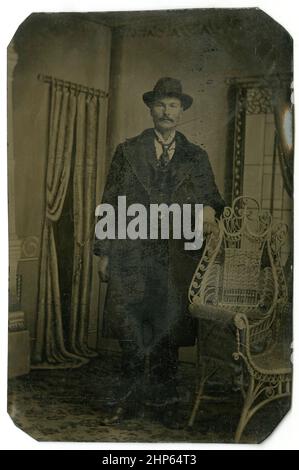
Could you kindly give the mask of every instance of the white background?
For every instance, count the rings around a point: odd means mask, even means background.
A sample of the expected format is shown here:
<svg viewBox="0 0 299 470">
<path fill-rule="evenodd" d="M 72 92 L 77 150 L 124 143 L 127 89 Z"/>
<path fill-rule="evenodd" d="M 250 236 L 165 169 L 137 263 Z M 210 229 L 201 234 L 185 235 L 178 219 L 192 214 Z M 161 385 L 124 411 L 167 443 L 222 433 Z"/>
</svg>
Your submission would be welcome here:
<svg viewBox="0 0 299 470">
<path fill-rule="evenodd" d="M 7 200 L 7 174 L 6 163 L 7 155 L 6 132 L 6 48 L 20 23 L 32 12 L 85 11 L 150 10 L 157 9 L 229 7 L 233 8 L 250 7 L 259 7 L 288 30 L 294 39 L 295 89 L 295 105 L 297 96 L 298 50 L 299 35 L 298 16 L 298 9 L 296 0 L 285 0 L 276 3 L 272 0 L 240 1 L 215 1 L 141 0 L 137 1 L 129 0 L 123 2 L 115 0 L 104 1 L 88 0 L 75 1 L 41 0 L 28 0 L 24 2 L 12 0 L 3 3 L 1 9 L 0 46 L 1 54 L 0 62 L 1 70 L 0 76 L 1 84 L 1 105 L 0 176 L 1 180 L 0 189 L 1 240 L 0 247 L 0 289 L 1 301 L 0 324 L 1 339 L 0 344 L 0 449 L 34 449 L 38 450 L 47 449 L 105 449 L 109 451 L 115 449 L 169 449 L 178 450 L 197 449 L 201 450 L 210 449 L 253 449 L 263 450 L 274 449 L 299 449 L 299 393 L 298 376 L 299 366 L 297 344 L 299 333 L 297 314 L 299 304 L 298 273 L 299 258 L 296 243 L 296 237 L 299 233 L 298 224 L 299 190 L 295 187 L 299 183 L 298 170 L 295 157 L 294 214 L 295 218 L 295 250 L 294 289 L 294 371 L 293 404 L 292 409 L 269 438 L 263 443 L 259 445 L 249 445 L 199 444 L 125 444 L 103 443 L 84 444 L 76 443 L 39 443 L 15 427 L 6 411 L 6 397 L 7 331 L 8 253 Z"/>
</svg>

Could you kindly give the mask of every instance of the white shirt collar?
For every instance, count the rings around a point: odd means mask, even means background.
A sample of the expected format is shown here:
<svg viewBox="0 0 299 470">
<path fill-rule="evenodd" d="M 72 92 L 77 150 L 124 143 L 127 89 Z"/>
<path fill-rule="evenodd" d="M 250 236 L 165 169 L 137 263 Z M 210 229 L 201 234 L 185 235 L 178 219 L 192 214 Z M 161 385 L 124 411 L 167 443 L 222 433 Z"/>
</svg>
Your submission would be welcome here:
<svg viewBox="0 0 299 470">
<path fill-rule="evenodd" d="M 154 131 L 159 140 L 165 144 L 170 144 L 173 140 L 175 136 L 176 132 L 176 130 L 173 130 L 169 136 L 169 138 L 165 140 L 162 136 L 158 130 L 154 129 Z"/>
</svg>

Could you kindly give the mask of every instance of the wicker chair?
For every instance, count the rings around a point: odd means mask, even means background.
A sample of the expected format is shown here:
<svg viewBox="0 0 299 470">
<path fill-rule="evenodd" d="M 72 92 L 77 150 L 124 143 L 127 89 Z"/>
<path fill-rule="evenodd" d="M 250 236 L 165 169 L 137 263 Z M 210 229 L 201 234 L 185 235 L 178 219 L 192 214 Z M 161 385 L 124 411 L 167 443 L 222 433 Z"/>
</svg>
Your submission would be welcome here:
<svg viewBox="0 0 299 470">
<path fill-rule="evenodd" d="M 283 329 L 287 320 L 283 317 L 287 303 L 287 289 L 280 257 L 280 252 L 287 233 L 287 226 L 282 223 L 274 224 L 270 212 L 260 210 L 259 205 L 254 199 L 242 196 L 236 199 L 231 207 L 226 207 L 218 223 L 219 233 L 208 236 L 202 257 L 194 274 L 189 291 L 190 311 L 192 316 L 197 319 L 198 329 L 197 349 L 198 353 L 198 381 L 195 401 L 188 424 L 189 428 L 193 426 L 200 403 L 205 397 L 204 393 L 206 384 L 219 367 L 226 363 L 234 369 L 234 364 L 239 364 L 238 381 L 244 402 L 234 441 L 239 442 L 245 427 L 254 414 L 265 405 L 273 400 L 291 395 L 292 373 L 290 355 L 291 338 L 285 339 Z"/>
</svg>

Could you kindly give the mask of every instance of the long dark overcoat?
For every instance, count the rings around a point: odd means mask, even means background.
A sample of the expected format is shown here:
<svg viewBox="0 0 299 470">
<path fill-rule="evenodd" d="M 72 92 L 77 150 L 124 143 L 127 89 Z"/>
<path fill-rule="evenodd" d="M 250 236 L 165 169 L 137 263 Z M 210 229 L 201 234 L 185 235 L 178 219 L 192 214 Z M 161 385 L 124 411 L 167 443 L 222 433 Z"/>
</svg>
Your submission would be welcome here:
<svg viewBox="0 0 299 470">
<path fill-rule="evenodd" d="M 165 335 L 170 334 L 174 343 L 180 346 L 192 345 L 194 341 L 194 326 L 187 312 L 187 299 L 188 287 L 200 255 L 200 251 L 185 251 L 184 246 L 185 240 L 129 240 L 96 240 L 93 248 L 96 255 L 109 255 L 109 277 L 105 311 L 105 330 L 107 335 L 124 340 L 136 340 L 143 349 L 150 348 Z M 182 133 L 176 132 L 175 152 L 167 167 L 168 176 L 166 193 L 159 190 L 159 185 L 155 184 L 157 177 L 157 162 L 154 144 L 154 129 L 148 129 L 136 137 L 127 140 L 118 146 L 111 164 L 103 196 L 102 203 L 108 203 L 113 206 L 117 217 L 117 196 L 126 196 L 127 206 L 138 202 L 148 208 L 150 203 L 204 204 L 213 207 L 218 215 L 222 210 L 224 203 L 218 191 L 207 154 L 202 148 L 189 142 Z"/>
</svg>

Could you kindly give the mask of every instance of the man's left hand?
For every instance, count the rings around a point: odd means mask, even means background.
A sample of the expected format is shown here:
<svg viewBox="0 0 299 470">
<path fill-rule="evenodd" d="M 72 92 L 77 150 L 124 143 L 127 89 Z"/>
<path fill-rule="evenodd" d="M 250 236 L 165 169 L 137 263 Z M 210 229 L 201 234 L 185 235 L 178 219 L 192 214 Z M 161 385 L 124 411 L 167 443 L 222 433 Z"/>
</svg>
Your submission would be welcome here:
<svg viewBox="0 0 299 470">
<path fill-rule="evenodd" d="M 213 233 L 215 235 L 217 235 L 219 231 L 219 229 L 218 225 L 216 221 L 212 222 L 204 222 L 203 225 L 203 233 L 206 235 Z"/>
<path fill-rule="evenodd" d="M 219 231 L 219 228 L 217 222 L 215 218 L 215 210 L 211 207 L 206 205 L 203 209 L 203 233 L 206 235 L 213 233 L 213 234 L 217 235 Z"/>
</svg>

